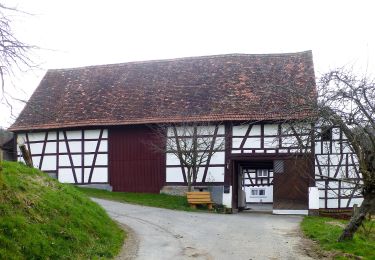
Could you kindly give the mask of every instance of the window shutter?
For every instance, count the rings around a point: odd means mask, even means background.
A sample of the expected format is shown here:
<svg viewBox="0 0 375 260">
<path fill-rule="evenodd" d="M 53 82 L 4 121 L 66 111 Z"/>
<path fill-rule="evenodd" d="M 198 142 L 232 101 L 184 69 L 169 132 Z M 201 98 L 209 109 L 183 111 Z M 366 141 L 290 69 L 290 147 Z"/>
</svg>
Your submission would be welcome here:
<svg viewBox="0 0 375 260">
<path fill-rule="evenodd" d="M 284 161 L 282 160 L 274 160 L 274 173 L 283 173 L 284 171 Z"/>
</svg>

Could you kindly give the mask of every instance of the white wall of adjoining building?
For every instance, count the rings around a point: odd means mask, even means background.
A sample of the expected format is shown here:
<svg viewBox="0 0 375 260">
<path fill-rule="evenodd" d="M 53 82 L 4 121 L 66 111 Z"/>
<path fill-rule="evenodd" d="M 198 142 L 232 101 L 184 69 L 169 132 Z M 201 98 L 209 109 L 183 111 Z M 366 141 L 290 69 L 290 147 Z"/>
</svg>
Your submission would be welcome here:
<svg viewBox="0 0 375 260">
<path fill-rule="evenodd" d="M 361 174 L 357 174 L 359 169 L 357 157 L 353 152 L 345 136 L 337 126 L 332 129 L 332 134 L 330 140 L 322 140 L 320 136 L 315 140 L 315 176 L 316 186 L 319 191 L 319 208 L 340 208 L 353 207 L 354 204 L 360 205 L 363 199 L 361 198 L 360 189 L 356 189 L 355 184 L 350 183 L 343 181 L 339 181 L 336 179 L 343 179 L 352 178 L 351 182 L 355 182 L 358 177 L 361 178 Z M 317 132 L 321 132 L 321 128 L 317 128 Z"/>
<path fill-rule="evenodd" d="M 60 182 L 69 183 L 77 183 L 82 184 L 89 183 L 89 178 L 91 171 L 92 174 L 90 183 L 108 183 L 108 129 L 103 129 L 100 144 L 98 145 L 101 129 L 91 129 L 89 130 L 82 130 L 53 131 L 43 132 L 37 132 L 21 133 L 17 135 L 17 142 L 24 142 L 27 148 L 29 149 L 32 156 L 34 167 L 39 168 L 44 171 L 55 174 Z M 98 146 L 98 152 L 94 165 L 94 159 L 97 146 Z M 21 154 L 18 147 L 19 160 L 22 161 Z M 74 178 L 73 169 L 75 173 L 76 179 Z M 70 153 L 69 157 L 68 149 Z"/>
</svg>

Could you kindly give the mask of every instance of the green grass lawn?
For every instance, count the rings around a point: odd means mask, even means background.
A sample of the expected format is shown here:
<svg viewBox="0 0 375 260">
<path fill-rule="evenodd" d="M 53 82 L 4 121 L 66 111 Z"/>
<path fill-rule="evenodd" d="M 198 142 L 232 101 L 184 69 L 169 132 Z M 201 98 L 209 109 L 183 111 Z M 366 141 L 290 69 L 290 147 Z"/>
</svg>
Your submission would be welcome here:
<svg viewBox="0 0 375 260">
<path fill-rule="evenodd" d="M 337 259 L 351 259 L 349 255 L 359 256 L 364 258 L 362 259 L 375 259 L 375 223 L 368 221 L 365 224 L 365 228 L 372 231 L 366 232 L 364 228 L 361 227 L 354 237 L 353 241 L 337 242 L 337 240 L 341 233 L 347 221 L 324 217 L 306 216 L 301 224 L 302 229 L 306 236 L 318 242 L 323 249 L 329 251 L 333 250 L 348 254 L 350 255 L 340 254 L 336 256 Z M 373 229 L 369 229 L 371 225 Z"/>
<path fill-rule="evenodd" d="M 88 196 L 93 197 L 107 199 L 116 201 L 142 205 L 162 208 L 178 210 L 189 211 L 198 211 L 191 208 L 190 207 L 185 196 L 176 196 L 164 194 L 135 193 L 123 192 L 112 192 L 98 189 L 77 187 L 77 189 L 83 192 Z"/>
<path fill-rule="evenodd" d="M 3 169 L 0 175 L 0 259 L 109 259 L 115 257 L 123 245 L 124 233 L 115 222 L 111 220 L 104 210 L 85 195 L 70 185 L 62 184 L 38 170 L 27 167 L 20 163 L 4 161 L 1 165 Z"/>
</svg>

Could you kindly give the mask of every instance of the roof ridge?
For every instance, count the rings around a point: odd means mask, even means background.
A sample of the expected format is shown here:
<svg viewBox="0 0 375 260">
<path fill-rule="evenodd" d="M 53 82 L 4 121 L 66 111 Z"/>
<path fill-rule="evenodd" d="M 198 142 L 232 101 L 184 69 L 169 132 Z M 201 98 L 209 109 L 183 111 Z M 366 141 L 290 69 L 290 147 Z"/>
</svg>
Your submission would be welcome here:
<svg viewBox="0 0 375 260">
<path fill-rule="evenodd" d="M 91 65 L 75 67 L 67 68 L 52 69 L 48 69 L 48 71 L 66 71 L 86 69 L 92 68 L 111 67 L 124 65 L 131 64 L 147 64 L 154 63 L 167 62 L 187 60 L 192 60 L 212 58 L 233 57 L 277 57 L 290 56 L 297 55 L 308 54 L 312 55 L 312 50 L 308 50 L 304 51 L 297 52 L 277 53 L 260 53 L 256 54 L 240 53 L 236 53 L 220 54 L 212 55 L 194 56 L 174 58 L 162 59 L 148 60 L 134 61 L 118 63 L 103 64 L 95 65 Z"/>
</svg>

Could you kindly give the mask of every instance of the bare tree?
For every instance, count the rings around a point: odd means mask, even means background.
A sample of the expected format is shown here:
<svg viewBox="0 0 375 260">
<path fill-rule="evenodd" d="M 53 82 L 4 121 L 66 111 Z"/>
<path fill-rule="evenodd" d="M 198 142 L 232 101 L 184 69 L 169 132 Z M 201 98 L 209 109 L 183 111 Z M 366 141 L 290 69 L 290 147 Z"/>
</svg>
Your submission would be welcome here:
<svg viewBox="0 0 375 260">
<path fill-rule="evenodd" d="M 31 49 L 35 49 L 36 47 L 25 43 L 18 39 L 15 35 L 14 31 L 12 27 L 12 20 L 8 17 L 15 13 L 25 13 L 20 11 L 16 8 L 4 6 L 4 5 L 0 3 L 0 81 L 1 89 L 0 98 L 1 102 L 9 106 L 12 111 L 12 104 L 11 99 L 14 99 L 10 93 L 9 85 L 11 81 L 10 79 L 15 76 L 15 73 L 19 72 L 23 72 L 35 66 L 31 59 L 30 60 L 29 52 Z"/>
<path fill-rule="evenodd" d="M 330 72 L 322 76 L 319 82 L 319 94 L 318 113 L 319 117 L 333 125 L 339 126 L 342 130 L 347 138 L 351 148 L 358 158 L 359 170 L 362 176 L 362 180 L 361 191 L 364 198 L 359 210 L 353 216 L 341 235 L 338 241 L 348 240 L 352 239 L 354 234 L 361 225 L 368 213 L 375 212 L 375 81 L 365 76 L 359 77 L 352 72 L 339 69 Z"/>
<path fill-rule="evenodd" d="M 156 144 L 153 144 L 154 148 L 162 152 L 171 153 L 177 157 L 184 172 L 183 173 L 187 183 L 188 191 L 192 191 L 192 186 L 196 184 L 199 170 L 209 162 L 211 158 L 216 152 L 224 150 L 224 137 L 216 137 L 218 133 L 220 125 L 219 124 L 213 125 L 203 122 L 183 122 L 178 124 L 160 124 L 153 128 L 154 132 L 158 135 L 158 139 L 164 140 L 164 142 Z"/>
<path fill-rule="evenodd" d="M 360 190 L 363 197 L 363 201 L 358 211 L 354 212 L 353 216 L 341 235 L 338 241 L 351 240 L 356 231 L 362 224 L 368 214 L 375 212 L 375 80 L 365 76 L 358 76 L 352 71 L 341 68 L 329 72 L 321 76 L 317 83 L 317 91 L 316 95 L 307 95 L 303 91 L 299 94 L 292 89 L 283 89 L 297 100 L 308 106 L 301 106 L 293 103 L 281 108 L 291 113 L 302 112 L 303 110 L 310 111 L 304 119 L 284 121 L 285 125 L 290 125 L 284 130 L 287 132 L 299 128 L 301 133 L 296 134 L 298 137 L 294 144 L 301 148 L 301 152 L 308 155 L 310 147 L 314 145 L 313 141 L 324 137 L 325 129 L 340 128 L 345 137 L 341 145 L 351 150 L 358 160 L 359 170 L 361 176 L 361 180 L 354 180 L 350 177 L 340 176 L 335 177 L 322 175 L 315 173 L 318 177 L 350 184 Z"/>
</svg>

